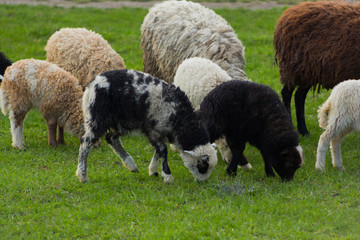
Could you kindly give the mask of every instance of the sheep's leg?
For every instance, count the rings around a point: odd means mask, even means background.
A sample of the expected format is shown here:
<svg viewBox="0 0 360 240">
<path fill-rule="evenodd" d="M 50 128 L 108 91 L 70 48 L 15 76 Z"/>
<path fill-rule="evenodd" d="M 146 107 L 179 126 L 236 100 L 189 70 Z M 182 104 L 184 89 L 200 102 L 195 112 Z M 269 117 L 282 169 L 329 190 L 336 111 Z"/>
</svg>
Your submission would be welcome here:
<svg viewBox="0 0 360 240">
<path fill-rule="evenodd" d="M 231 176 L 236 176 L 237 170 L 238 165 L 244 165 L 248 164 L 248 162 L 243 154 L 243 152 L 245 148 L 245 142 L 241 142 L 235 145 L 229 141 L 227 141 L 231 150 L 232 154 L 232 158 L 227 169 L 226 170 L 227 174 Z"/>
<path fill-rule="evenodd" d="M 149 166 L 149 176 L 158 176 L 158 172 L 159 160 L 159 155 L 157 151 L 155 151 L 155 152 Z"/>
<path fill-rule="evenodd" d="M 291 100 L 294 89 L 294 88 L 289 89 L 287 86 L 284 86 L 281 91 L 281 92 L 283 103 L 288 112 L 289 112 L 289 113 L 291 117 Z"/>
<path fill-rule="evenodd" d="M 12 138 L 12 146 L 21 150 L 24 149 L 24 137 L 23 132 L 24 120 L 27 112 L 14 112 L 11 110 L 10 109 L 9 119 L 10 119 Z"/>
<path fill-rule="evenodd" d="M 57 142 L 58 146 L 59 144 L 64 145 L 65 145 L 64 134 L 64 128 L 59 126 L 58 124 L 58 131 Z"/>
<path fill-rule="evenodd" d="M 174 179 L 171 173 L 170 169 L 168 165 L 167 158 L 167 148 L 165 144 L 166 143 L 160 142 L 156 147 L 156 151 L 162 160 L 162 177 L 165 183 L 171 183 L 175 180 Z"/>
<path fill-rule="evenodd" d="M 333 138 L 330 144 L 330 145 L 332 160 L 333 167 L 337 168 L 340 170 L 345 170 L 345 169 L 342 162 L 341 151 L 341 142 L 344 137 L 349 133 L 351 132 L 351 129 L 349 128 L 341 132 L 340 134 Z"/>
<path fill-rule="evenodd" d="M 318 170 L 324 170 L 325 168 L 325 158 L 326 152 L 330 144 L 330 142 L 333 137 L 335 128 L 328 126 L 325 131 L 321 135 L 319 139 L 317 150 L 316 162 L 315 167 Z"/>
<path fill-rule="evenodd" d="M 57 147 L 56 134 L 57 127 L 57 123 L 56 119 L 51 118 L 47 118 L 46 121 L 47 121 L 48 133 L 48 145 L 55 147 Z"/>
<path fill-rule="evenodd" d="M 166 144 L 162 141 L 157 141 L 149 139 L 152 146 L 154 146 L 155 150 L 155 155 L 154 153 L 155 160 L 153 157 L 154 162 L 150 163 L 150 166 L 155 167 L 158 163 L 158 158 L 160 157 L 162 161 L 162 177 L 165 183 L 172 183 L 174 179 L 171 173 L 170 169 L 168 165 L 167 158 L 167 148 Z M 157 156 L 157 160 L 156 158 Z"/>
<path fill-rule="evenodd" d="M 106 140 L 109 144 L 113 150 L 121 159 L 124 166 L 128 168 L 131 172 L 138 172 L 138 169 L 133 158 L 129 155 L 123 147 L 120 140 L 119 135 L 114 133 L 115 132 L 108 132 L 106 135 Z"/>
<path fill-rule="evenodd" d="M 76 172 L 76 176 L 79 178 L 80 182 L 86 182 L 88 181 L 87 172 L 87 158 L 91 148 L 90 145 L 91 141 L 92 143 L 91 137 L 88 136 L 91 135 L 86 133 L 81 139 L 81 144 L 79 149 L 78 164 L 77 170 Z"/>
<path fill-rule="evenodd" d="M 297 121 L 298 131 L 300 134 L 304 136 L 309 134 L 309 133 L 306 126 L 305 119 L 305 102 L 306 96 L 307 94 L 310 89 L 310 87 L 306 87 L 308 88 L 298 88 L 295 94 L 295 104 Z"/>
<path fill-rule="evenodd" d="M 270 157 L 269 157 L 262 153 L 263 161 L 264 159 L 265 168 L 265 172 L 268 177 L 275 177 L 275 172 L 274 174 L 273 168 L 271 164 L 271 160 Z"/>
</svg>

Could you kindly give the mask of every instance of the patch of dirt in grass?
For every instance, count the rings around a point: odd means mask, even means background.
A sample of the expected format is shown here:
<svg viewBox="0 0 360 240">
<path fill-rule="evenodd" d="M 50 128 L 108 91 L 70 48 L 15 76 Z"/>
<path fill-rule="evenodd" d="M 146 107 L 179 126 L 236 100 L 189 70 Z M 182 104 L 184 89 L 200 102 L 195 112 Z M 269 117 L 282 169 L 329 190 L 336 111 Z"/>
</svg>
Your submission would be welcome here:
<svg viewBox="0 0 360 240">
<path fill-rule="evenodd" d="M 125 1 L 121 1 L 111 2 L 113 1 L 101 2 L 78 3 L 64 0 L 4 0 L 0 0 L 0 4 L 10 4 L 14 5 L 17 4 L 38 5 L 55 6 L 68 8 L 73 7 L 90 7 L 106 9 L 107 8 L 133 7 L 138 8 L 149 8 L 160 1 L 141 2 Z M 268 2 L 251 2 L 247 3 L 233 2 L 201 2 L 201 4 L 207 7 L 212 8 L 245 8 L 254 10 L 261 9 L 268 9 L 280 7 L 289 6 L 288 5 L 275 2 L 276 1 L 270 1 Z"/>
</svg>

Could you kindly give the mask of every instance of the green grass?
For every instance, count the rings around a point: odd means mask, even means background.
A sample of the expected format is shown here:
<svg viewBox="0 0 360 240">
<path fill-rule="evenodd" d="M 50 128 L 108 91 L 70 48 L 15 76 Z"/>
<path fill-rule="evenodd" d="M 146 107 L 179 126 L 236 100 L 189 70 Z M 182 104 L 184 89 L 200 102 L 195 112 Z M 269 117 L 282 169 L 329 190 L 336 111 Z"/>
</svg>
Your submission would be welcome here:
<svg viewBox="0 0 360 240">
<path fill-rule="evenodd" d="M 104 141 L 101 147 L 91 151 L 88 161 L 90 182 L 82 185 L 75 176 L 79 143 L 79 139 L 66 135 L 67 145 L 55 149 L 47 146 L 47 132 L 45 122 L 38 111 L 30 111 L 25 122 L 26 151 L 12 149 L 9 118 L 0 114 L 0 239 L 227 239 L 360 239 L 359 217 L 360 213 L 359 182 L 359 134 L 350 134 L 343 142 L 343 158 L 346 171 L 342 172 L 332 168 L 328 152 L 326 172 L 320 173 L 314 169 L 317 143 L 321 130 L 317 125 L 316 108 L 328 98 L 329 92 L 323 91 L 319 94 L 309 94 L 306 103 L 306 119 L 311 136 L 299 138 L 305 152 L 305 165 L 296 172 L 294 181 L 285 184 L 278 178 L 265 177 L 263 160 L 257 149 L 248 145 L 245 152 L 254 169 L 248 172 L 239 170 L 237 177 L 231 178 L 225 174 L 226 163 L 219 161 L 208 182 L 197 183 L 183 164 L 178 154 L 169 151 L 169 162 L 175 181 L 172 185 L 164 184 L 160 178 L 148 177 L 147 168 L 154 150 L 143 137 L 123 137 L 123 143 L 138 165 L 140 171 L 137 175 L 129 172 Z M 86 27 L 103 35 L 124 59 L 128 68 L 142 70 L 142 60 L 140 47 L 140 27 L 147 9 L 73 9 L 0 5 L 0 48 L 14 61 L 27 58 L 45 59 L 44 47 L 50 35 L 62 27 Z M 228 20 L 246 47 L 246 72 L 253 81 L 269 85 L 279 93 L 281 89 L 278 70 L 273 64 L 272 33 L 277 20 L 284 9 L 262 10 L 257 11 L 220 9 L 215 11 Z"/>
</svg>

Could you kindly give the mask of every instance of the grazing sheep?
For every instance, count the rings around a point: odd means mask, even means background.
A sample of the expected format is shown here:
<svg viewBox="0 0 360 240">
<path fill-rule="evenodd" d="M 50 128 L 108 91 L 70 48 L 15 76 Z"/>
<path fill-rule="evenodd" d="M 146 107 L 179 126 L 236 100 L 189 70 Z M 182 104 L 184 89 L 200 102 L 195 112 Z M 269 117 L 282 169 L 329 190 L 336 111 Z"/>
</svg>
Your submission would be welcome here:
<svg viewBox="0 0 360 240">
<path fill-rule="evenodd" d="M 305 135 L 309 133 L 305 124 L 304 109 L 305 99 L 308 92 L 312 87 L 315 92 L 316 87 L 328 89 L 332 88 L 340 82 L 350 79 L 356 79 L 360 78 L 360 37 L 360 3 L 352 4 L 341 2 L 320 1 L 318 2 L 306 2 L 290 8 L 285 11 L 280 18 L 277 23 L 274 34 L 274 39 L 275 57 L 279 67 L 280 73 L 280 78 L 283 88 L 281 92 L 284 104 L 290 113 L 290 104 L 293 91 L 297 88 L 295 95 L 295 102 L 298 130 L 300 134 Z"/>
<path fill-rule="evenodd" d="M 213 141 L 225 135 L 226 141 L 232 152 L 232 158 L 227 170 L 228 175 L 236 174 L 238 164 L 242 165 L 248 162 L 243 154 L 246 142 L 248 142 L 259 149 L 265 162 L 265 171 L 268 176 L 275 176 L 272 167 L 283 180 L 291 180 L 295 172 L 303 163 L 303 155 L 302 148 L 299 146 L 298 135 L 292 124 L 290 116 L 276 93 L 270 87 L 248 81 L 229 80 L 223 83 L 214 88 L 204 99 L 200 106 L 199 115 L 210 133 L 210 141 Z"/>
<path fill-rule="evenodd" d="M 12 141 L 12 146 L 20 149 L 24 148 L 23 126 L 26 115 L 32 108 L 36 108 L 40 110 L 47 122 L 48 130 L 48 141 L 49 145 L 56 146 L 63 143 L 63 131 L 59 131 L 58 141 L 56 138 L 56 129 L 57 123 L 62 130 L 63 126 L 70 133 L 80 138 L 84 132 L 82 109 L 82 104 L 81 104 L 83 92 L 79 84 L 77 79 L 67 72 L 55 65 L 41 60 L 28 59 L 16 62 L 7 68 L 0 90 L 0 99 L 2 111 L 5 116 L 9 112 L 9 116 L 11 125 Z"/>
<path fill-rule="evenodd" d="M 149 166 L 149 175 L 158 175 L 159 158 L 162 158 L 162 176 L 165 182 L 172 182 L 173 178 L 167 163 L 167 151 L 166 140 L 174 144 L 179 151 L 185 165 L 197 180 L 202 181 L 208 179 L 213 168 L 217 162 L 216 151 L 210 143 L 207 131 L 195 113 L 186 95 L 178 88 L 163 81 L 146 74 L 132 70 L 114 70 L 99 75 L 89 84 L 84 93 L 83 100 L 83 108 L 85 119 L 85 133 L 81 140 L 79 152 L 79 163 L 76 173 L 82 183 L 87 181 L 87 158 L 91 145 L 106 133 L 106 139 L 115 152 L 122 160 L 124 165 L 133 172 L 137 172 L 137 167 L 133 159 L 123 148 L 119 137 L 129 132 L 139 130 L 144 134 L 155 149 L 155 153 Z"/>
<path fill-rule="evenodd" d="M 346 170 L 343 166 L 341 155 L 341 142 L 343 138 L 353 130 L 360 131 L 360 80 L 348 80 L 336 85 L 332 91 L 331 94 L 324 104 L 318 109 L 319 126 L 325 130 L 321 136 L 320 135 L 317 151 L 317 158 L 315 166 L 317 170 L 325 170 L 325 157 L 327 149 L 331 143 L 331 153 L 333 166 L 341 170 Z"/>
<path fill-rule="evenodd" d="M 201 102 L 210 91 L 218 85 L 222 83 L 231 79 L 231 77 L 222 69 L 216 64 L 210 60 L 205 58 L 194 57 L 185 60 L 181 63 L 176 72 L 174 79 L 174 85 L 179 87 L 183 91 L 185 92 L 195 110 L 199 110 Z M 220 139 L 216 141 L 216 145 L 219 149 L 221 153 L 223 160 L 229 163 L 232 157 L 231 152 L 224 138 L 220 138 Z M 247 169 L 252 169 L 251 165 L 249 163 L 241 167 Z"/>
<path fill-rule="evenodd" d="M 121 56 L 115 52 L 106 40 L 100 35 L 84 28 L 62 28 L 50 37 L 45 48 L 46 52 L 47 61 L 57 64 L 60 67 L 74 75 L 79 81 L 84 90 L 88 83 L 97 75 L 106 71 L 125 68 L 124 62 Z"/>
<path fill-rule="evenodd" d="M 244 51 L 244 47 L 231 27 L 224 19 L 213 11 L 197 3 L 182 1 L 166 1 L 155 5 L 150 9 L 141 27 L 141 47 L 143 51 L 143 59 L 144 71 L 159 78 L 163 79 L 169 83 L 173 82 L 175 73 L 178 67 L 185 59 L 193 57 L 203 57 L 211 60 L 227 72 L 232 78 L 241 79 L 245 79 L 246 75 L 244 71 L 245 64 Z"/>
<path fill-rule="evenodd" d="M 3 76 L 7 67 L 11 65 L 12 63 L 5 55 L 4 53 L 0 51 L 0 84 L 3 79 Z"/>
</svg>

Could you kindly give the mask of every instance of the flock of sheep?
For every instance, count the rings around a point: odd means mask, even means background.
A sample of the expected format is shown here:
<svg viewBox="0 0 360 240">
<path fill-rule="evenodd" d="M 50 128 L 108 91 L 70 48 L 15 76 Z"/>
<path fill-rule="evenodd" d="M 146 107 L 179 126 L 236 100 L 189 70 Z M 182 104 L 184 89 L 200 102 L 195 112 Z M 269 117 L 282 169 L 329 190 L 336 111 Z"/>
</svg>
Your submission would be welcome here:
<svg viewBox="0 0 360 240">
<path fill-rule="evenodd" d="M 77 175 L 81 182 L 87 182 L 87 158 L 91 148 L 99 143 L 99 139 L 104 135 L 107 142 L 129 170 L 133 172 L 138 171 L 135 161 L 122 146 L 120 137 L 130 132 L 139 131 L 146 136 L 155 151 L 149 167 L 149 175 L 158 175 L 159 158 L 162 162 L 161 175 L 165 182 L 173 182 L 173 177 L 167 162 L 167 141 L 179 152 L 185 164 L 197 181 L 207 180 L 217 163 L 215 146 L 219 148 L 222 157 L 228 164 L 227 171 L 228 175 L 235 175 L 239 166 L 245 169 L 253 168 L 243 154 L 246 142 L 257 147 L 263 156 L 266 176 L 275 176 L 274 170 L 284 180 L 292 180 L 297 169 L 304 163 L 303 151 L 299 143 L 299 137 L 291 121 L 290 104 L 293 91 L 297 88 L 295 95 L 295 102 L 299 133 L 303 135 L 309 134 L 305 124 L 304 103 L 307 92 L 312 88 L 334 88 L 329 98 L 319 110 L 319 125 L 326 130 L 320 137 L 317 152 L 316 169 L 323 170 L 325 166 L 325 154 L 330 143 L 334 168 L 343 169 L 340 148 L 341 139 L 351 131 L 360 129 L 360 118 L 359 103 L 360 82 L 351 79 L 360 78 L 360 31 L 360 4 L 350 4 L 343 2 L 307 2 L 287 9 L 278 21 L 274 34 L 275 59 L 279 67 L 282 85 L 282 103 L 276 92 L 266 85 L 256 83 L 247 78 L 245 71 L 244 47 L 229 24 L 213 11 L 197 3 L 186 1 L 166 1 L 153 6 L 145 18 L 141 28 L 141 47 L 143 51 L 144 72 L 126 69 L 124 61 L 99 34 L 82 28 L 64 28 L 56 32 L 50 37 L 46 46 L 46 61 L 30 59 L 12 62 L 0 51 L 0 103 L 3 114 L 9 114 L 13 148 L 24 149 L 23 123 L 27 113 L 33 108 L 39 109 L 48 123 L 48 145 L 57 146 L 64 143 L 64 129 L 80 139 Z"/>
</svg>

